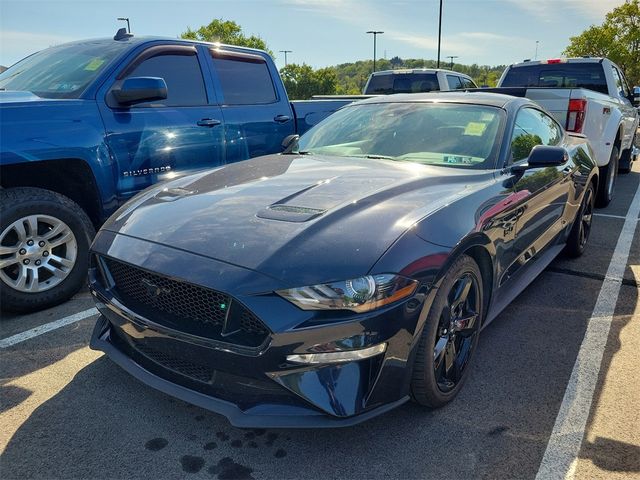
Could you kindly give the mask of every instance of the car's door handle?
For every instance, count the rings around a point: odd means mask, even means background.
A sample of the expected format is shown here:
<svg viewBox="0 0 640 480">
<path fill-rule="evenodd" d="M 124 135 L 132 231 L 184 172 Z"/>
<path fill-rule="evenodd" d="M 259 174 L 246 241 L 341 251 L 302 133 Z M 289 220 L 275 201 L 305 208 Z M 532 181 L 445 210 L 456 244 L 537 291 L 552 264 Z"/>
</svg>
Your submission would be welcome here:
<svg viewBox="0 0 640 480">
<path fill-rule="evenodd" d="M 208 118 L 200 119 L 197 123 L 198 126 L 209 127 L 213 127 L 221 124 L 222 123 L 220 120 Z"/>
<path fill-rule="evenodd" d="M 289 121 L 290 120 L 290 116 L 286 115 L 278 115 L 274 117 L 274 121 L 275 121 L 279 123 L 284 123 Z"/>
</svg>

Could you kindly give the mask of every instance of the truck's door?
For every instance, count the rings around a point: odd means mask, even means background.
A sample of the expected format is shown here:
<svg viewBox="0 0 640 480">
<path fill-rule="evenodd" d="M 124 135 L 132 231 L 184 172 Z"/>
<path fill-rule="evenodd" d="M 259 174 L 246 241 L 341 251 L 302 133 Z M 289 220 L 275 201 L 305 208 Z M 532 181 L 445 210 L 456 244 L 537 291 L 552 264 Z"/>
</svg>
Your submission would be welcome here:
<svg viewBox="0 0 640 480">
<path fill-rule="evenodd" d="M 614 97 L 618 103 L 622 113 L 623 131 L 623 138 L 621 144 L 623 149 L 630 148 L 636 131 L 638 114 L 636 109 L 630 101 L 631 92 L 622 72 L 616 66 L 612 65 L 612 69 L 616 90 Z"/>
<path fill-rule="evenodd" d="M 189 45 L 168 44 L 160 45 L 156 44 L 141 51 L 117 73 L 115 77 L 98 96 L 98 102 L 107 132 L 107 141 L 116 161 L 118 178 L 117 189 L 121 201 L 151 184 L 179 173 L 224 164 L 224 128 L 221 111 L 216 99 L 208 96 L 202 67 L 196 47 Z M 165 100 L 136 104 L 128 107 L 118 104 L 112 93 L 125 79 L 133 77 L 159 77 L 165 79 L 168 94 Z"/>
<path fill-rule="evenodd" d="M 212 77 L 220 103 L 225 124 L 226 152 L 226 162 L 228 163 L 267 154 L 277 153 L 282 150 L 281 143 L 286 136 L 295 133 L 295 118 L 285 90 L 272 61 L 256 53 L 250 53 L 212 47 L 208 52 L 208 61 Z"/>
</svg>

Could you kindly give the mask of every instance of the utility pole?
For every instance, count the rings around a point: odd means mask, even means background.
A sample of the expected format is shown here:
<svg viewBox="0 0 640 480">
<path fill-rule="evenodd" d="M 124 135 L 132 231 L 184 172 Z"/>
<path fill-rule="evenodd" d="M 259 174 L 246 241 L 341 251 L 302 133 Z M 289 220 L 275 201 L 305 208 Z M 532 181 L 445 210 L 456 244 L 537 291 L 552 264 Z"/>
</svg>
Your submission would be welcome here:
<svg viewBox="0 0 640 480">
<path fill-rule="evenodd" d="M 454 63 L 453 60 L 459 58 L 458 56 L 448 56 L 446 57 L 450 59 L 450 69 L 454 69 L 453 68 Z"/>
<path fill-rule="evenodd" d="M 534 60 L 537 60 L 538 50 L 539 41 L 537 39 L 535 43 L 536 44 Z"/>
<path fill-rule="evenodd" d="M 373 34 L 373 72 L 377 71 L 376 70 L 376 39 L 377 35 L 385 33 L 382 31 L 368 31 L 365 33 L 369 34 Z"/>
<path fill-rule="evenodd" d="M 127 25 L 127 33 L 131 33 L 130 26 L 130 21 L 128 17 L 118 17 L 117 20 L 120 21 L 126 21 Z"/>
<path fill-rule="evenodd" d="M 287 54 L 293 52 L 290 50 L 281 50 L 278 52 L 284 53 L 285 59 L 285 67 L 286 67 L 288 63 L 287 62 Z"/>
<path fill-rule="evenodd" d="M 442 20 L 443 0 L 440 0 L 439 19 L 438 40 L 437 62 L 437 68 L 440 68 L 440 64 L 441 42 Z"/>
</svg>

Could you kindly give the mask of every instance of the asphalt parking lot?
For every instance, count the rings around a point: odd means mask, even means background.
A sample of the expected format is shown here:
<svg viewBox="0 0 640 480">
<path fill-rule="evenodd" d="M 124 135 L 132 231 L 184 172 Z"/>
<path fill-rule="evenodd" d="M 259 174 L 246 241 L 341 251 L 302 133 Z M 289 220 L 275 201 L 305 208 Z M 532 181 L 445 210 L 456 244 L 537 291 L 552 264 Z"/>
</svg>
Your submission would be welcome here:
<svg viewBox="0 0 640 480">
<path fill-rule="evenodd" d="M 23 340 L 1 343 L 0 469 L 3 478 L 290 478 L 529 478 L 553 478 L 554 472 L 563 478 L 640 478 L 640 306 L 638 297 L 640 273 L 640 232 L 637 214 L 630 218 L 640 200 L 640 166 L 637 161 L 631 174 L 619 176 L 615 201 L 606 209 L 597 210 L 587 254 L 575 261 L 560 257 L 481 334 L 479 351 L 468 382 L 456 400 L 438 411 L 425 411 L 410 403 L 359 426 L 334 430 L 242 430 L 231 427 L 225 418 L 174 399 L 141 384 L 99 353 L 88 349 L 88 342 L 96 317 L 87 291 L 56 308 L 25 316 L 4 315 L 0 328 L 0 338 Z M 582 345 L 588 328 L 600 325 L 604 318 L 595 306 L 616 299 L 607 289 L 612 285 L 619 290 L 613 317 L 607 316 L 605 334 L 599 339 L 605 354 L 588 357 Z M 73 315 L 69 324 L 26 340 L 16 335 Z M 563 449 L 578 434 L 577 457 L 565 470 L 553 470 L 562 465 Z M 629 258 L 613 255 L 620 241 L 628 242 Z M 578 422 L 561 424 L 557 418 L 583 418 L 587 422 L 584 430 Z M 571 375 L 581 364 L 590 370 L 586 377 Z M 583 388 L 591 374 L 596 392 Z M 596 369 L 581 359 L 596 358 Z M 633 228 L 628 238 L 620 234 Z M 575 408 L 564 417 L 565 408 Z"/>
</svg>

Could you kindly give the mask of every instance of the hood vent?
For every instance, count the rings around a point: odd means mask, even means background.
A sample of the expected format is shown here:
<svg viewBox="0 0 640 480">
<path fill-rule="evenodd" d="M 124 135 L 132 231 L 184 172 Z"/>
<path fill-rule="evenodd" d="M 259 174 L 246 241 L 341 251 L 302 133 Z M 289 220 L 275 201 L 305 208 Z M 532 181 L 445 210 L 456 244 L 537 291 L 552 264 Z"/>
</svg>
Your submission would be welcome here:
<svg viewBox="0 0 640 480">
<path fill-rule="evenodd" d="M 281 204 L 274 204 L 258 212 L 257 216 L 260 218 L 283 221 L 294 222 L 305 222 L 315 218 L 325 213 L 326 210 L 317 209 L 306 207 Z"/>
</svg>

